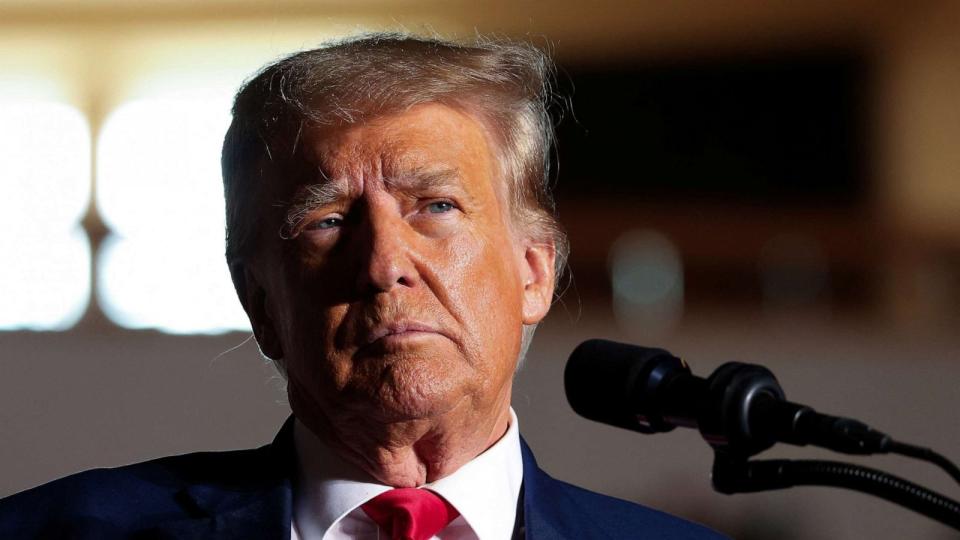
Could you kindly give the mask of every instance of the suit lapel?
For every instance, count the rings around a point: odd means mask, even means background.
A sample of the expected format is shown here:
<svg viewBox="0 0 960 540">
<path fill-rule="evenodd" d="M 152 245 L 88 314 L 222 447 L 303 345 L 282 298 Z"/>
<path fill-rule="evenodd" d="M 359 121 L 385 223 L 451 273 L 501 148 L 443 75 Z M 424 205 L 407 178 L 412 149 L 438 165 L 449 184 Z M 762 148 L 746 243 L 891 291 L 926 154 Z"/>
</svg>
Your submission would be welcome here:
<svg viewBox="0 0 960 540">
<path fill-rule="evenodd" d="M 597 535 L 582 518 L 582 512 L 565 494 L 561 488 L 561 484 L 539 468 L 530 448 L 521 436 L 521 449 L 523 460 L 523 524 L 526 540 L 544 540 L 562 538 L 592 538 Z"/>
<path fill-rule="evenodd" d="M 255 456 L 243 465 L 246 470 L 235 470 L 235 479 L 243 483 L 226 485 L 220 482 L 187 486 L 175 496 L 189 519 L 168 522 L 137 536 L 152 539 L 278 539 L 289 540 L 292 514 L 292 468 L 295 461 L 293 446 L 292 416 L 284 425 L 271 444 L 256 451 Z"/>
</svg>

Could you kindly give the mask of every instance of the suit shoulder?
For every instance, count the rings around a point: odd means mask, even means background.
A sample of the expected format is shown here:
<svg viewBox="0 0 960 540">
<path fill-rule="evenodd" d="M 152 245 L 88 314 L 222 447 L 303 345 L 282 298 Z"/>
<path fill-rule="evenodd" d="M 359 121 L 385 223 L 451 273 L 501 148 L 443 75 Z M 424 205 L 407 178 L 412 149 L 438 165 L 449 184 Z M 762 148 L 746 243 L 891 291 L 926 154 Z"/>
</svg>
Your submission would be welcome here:
<svg viewBox="0 0 960 540">
<path fill-rule="evenodd" d="M 70 536 L 70 531 L 81 530 L 94 533 L 91 537 L 112 537 L 156 520 L 161 520 L 184 514 L 183 506 L 177 499 L 178 492 L 190 485 L 209 483 L 223 483 L 225 479 L 235 478 L 243 475 L 231 475 L 230 471 L 250 468 L 260 449 L 224 452 L 204 452 L 166 457 L 114 468 L 93 469 L 70 475 L 0 500 L 0 538 L 43 537 Z"/>
<path fill-rule="evenodd" d="M 657 531 L 657 538 L 684 540 L 722 540 L 727 537 L 704 526 L 658 510 L 629 501 L 591 491 L 562 481 L 551 478 L 557 487 L 582 514 L 594 516 L 594 523 L 599 524 L 610 533 L 609 538 L 623 537 L 624 531 L 628 531 L 628 537 L 633 537 L 641 531 Z"/>
<path fill-rule="evenodd" d="M 648 537 L 666 540 L 722 540 L 726 537 L 706 527 L 660 511 L 631 502 L 590 491 L 552 477 L 539 467 L 528 445 L 521 437 L 521 449 L 524 471 L 524 520 L 531 537 L 546 539 L 630 539 L 640 537 Z"/>
</svg>

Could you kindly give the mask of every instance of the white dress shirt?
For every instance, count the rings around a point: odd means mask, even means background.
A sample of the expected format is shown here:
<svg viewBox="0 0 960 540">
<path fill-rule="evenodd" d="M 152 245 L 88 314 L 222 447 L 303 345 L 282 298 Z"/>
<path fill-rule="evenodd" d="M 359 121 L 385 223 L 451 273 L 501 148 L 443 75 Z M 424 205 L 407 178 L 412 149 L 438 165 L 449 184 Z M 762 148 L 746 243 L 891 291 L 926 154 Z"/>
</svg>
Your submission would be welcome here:
<svg viewBox="0 0 960 540">
<path fill-rule="evenodd" d="M 363 471 L 344 460 L 318 439 L 308 428 L 296 420 L 294 430 L 294 439 L 298 462 L 297 481 L 294 488 L 291 540 L 317 540 L 380 539 L 379 529 L 360 507 L 363 503 L 392 488 L 378 483 Z M 512 535 L 523 474 L 517 417 L 511 407 L 507 433 L 491 447 L 449 476 L 422 486 L 439 494 L 459 511 L 460 515 L 433 538 L 437 540 L 509 540 Z"/>
</svg>

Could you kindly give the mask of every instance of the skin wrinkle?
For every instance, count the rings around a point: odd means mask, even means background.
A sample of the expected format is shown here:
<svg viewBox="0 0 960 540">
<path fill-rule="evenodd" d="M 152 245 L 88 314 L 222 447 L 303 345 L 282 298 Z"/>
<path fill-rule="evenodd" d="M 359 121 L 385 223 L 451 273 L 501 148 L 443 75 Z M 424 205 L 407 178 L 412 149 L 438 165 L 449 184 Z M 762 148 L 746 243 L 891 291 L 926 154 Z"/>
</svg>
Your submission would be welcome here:
<svg viewBox="0 0 960 540">
<path fill-rule="evenodd" d="M 513 223 L 506 192 L 486 127 L 471 116 L 439 104 L 429 104 L 353 126 L 330 131 L 305 130 L 301 147 L 310 167 L 349 185 L 349 214 L 333 229 L 304 229 L 286 241 L 275 237 L 264 250 L 266 263 L 249 270 L 250 278 L 262 291 L 262 312 L 250 311 L 259 340 L 270 356 L 285 359 L 290 403 L 298 419 L 342 455 L 388 486 L 411 487 L 444 477 L 489 447 L 506 432 L 513 375 L 519 353 L 522 325 L 538 323 L 549 308 L 553 284 L 553 251 L 524 236 Z M 406 320 L 428 324 L 435 331 L 382 339 L 367 347 L 367 336 L 375 327 Z M 456 206 L 440 213 L 426 208 L 434 200 L 452 200 Z M 306 188 L 290 177 L 282 190 L 294 194 Z M 431 176 L 413 172 L 455 170 L 457 175 Z M 324 217 L 319 207 L 304 217 L 307 223 Z M 277 220 L 284 221 L 290 213 L 278 207 Z M 272 200 L 295 200 L 281 191 Z"/>
<path fill-rule="evenodd" d="M 291 237 L 295 236 L 297 227 L 312 213 L 334 205 L 355 199 L 358 195 L 355 182 L 351 182 L 349 178 L 331 179 L 318 167 L 320 178 L 318 182 L 300 188 L 294 198 L 294 202 L 289 204 L 285 220 Z M 395 176 L 389 175 L 381 179 L 388 190 L 398 194 L 436 191 L 453 189 L 460 172 L 455 169 L 432 170 L 428 167 L 414 167 Z"/>
</svg>

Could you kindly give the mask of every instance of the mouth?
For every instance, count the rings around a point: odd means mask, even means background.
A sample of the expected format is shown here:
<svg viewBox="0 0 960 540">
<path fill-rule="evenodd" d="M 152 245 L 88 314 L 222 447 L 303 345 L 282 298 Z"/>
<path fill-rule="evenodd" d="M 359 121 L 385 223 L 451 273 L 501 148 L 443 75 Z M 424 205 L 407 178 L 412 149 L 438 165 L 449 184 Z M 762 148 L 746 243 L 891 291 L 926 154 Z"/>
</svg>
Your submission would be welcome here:
<svg viewBox="0 0 960 540">
<path fill-rule="evenodd" d="M 358 353 L 375 352 L 373 351 L 385 352 L 392 347 L 401 346 L 407 342 L 432 337 L 445 335 L 440 329 L 433 325 L 416 321 L 399 321 L 391 323 L 379 325 L 371 329 L 366 335 Z"/>
</svg>

